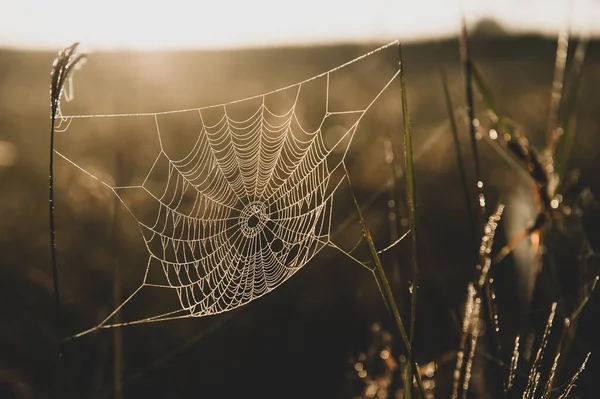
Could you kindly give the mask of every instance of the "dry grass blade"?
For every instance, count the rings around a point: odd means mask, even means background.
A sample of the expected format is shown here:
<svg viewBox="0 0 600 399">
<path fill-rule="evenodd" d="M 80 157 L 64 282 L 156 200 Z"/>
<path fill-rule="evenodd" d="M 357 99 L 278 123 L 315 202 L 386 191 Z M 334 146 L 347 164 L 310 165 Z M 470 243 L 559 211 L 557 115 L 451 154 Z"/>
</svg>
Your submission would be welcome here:
<svg viewBox="0 0 600 399">
<path fill-rule="evenodd" d="M 579 39 L 563 92 L 563 100 L 560 108 L 559 125 L 561 136 L 556 145 L 554 152 L 554 171 L 558 177 L 559 181 L 558 191 L 564 180 L 567 169 L 568 158 L 569 159 L 575 136 L 575 132 L 577 127 L 577 112 L 580 90 L 582 86 L 583 74 L 583 66 L 589 41 L 589 36 L 582 36 Z"/>
<path fill-rule="evenodd" d="M 60 100 L 63 93 L 65 84 L 70 77 L 75 68 L 77 68 L 86 57 L 86 55 L 81 53 L 77 53 L 77 48 L 80 43 L 75 43 L 70 46 L 62 50 L 54 61 L 51 73 L 51 85 L 50 90 L 52 118 L 55 119 L 60 105 Z"/>
<path fill-rule="evenodd" d="M 600 280 L 600 276 L 596 276 L 591 283 L 591 288 L 585 290 L 586 294 L 579 304 L 571 314 L 569 318 L 565 319 L 565 327 L 561 334 L 557 348 L 557 353 L 563 354 L 563 357 L 557 365 L 558 373 L 559 373 L 563 366 L 566 355 L 569 351 L 572 343 L 575 337 L 575 331 L 577 327 L 579 316 L 587 304 L 594 292 L 598 281 Z M 550 390 L 554 389 L 554 381 L 550 381 Z"/>
<path fill-rule="evenodd" d="M 576 308 L 571 315 L 569 319 L 571 323 L 578 318 L 578 317 L 588 302 L 595 290 L 597 285 L 598 281 L 600 281 L 600 276 L 596 276 L 593 280 L 591 286 L 586 285 L 585 295 L 578 306 Z"/>
<path fill-rule="evenodd" d="M 560 357 L 560 351 L 556 356 L 552 364 L 552 365 L 548 379 L 546 385 L 544 389 L 544 393 L 542 394 L 542 398 L 544 398 L 548 396 L 551 390 L 552 385 L 556 375 L 556 371 Z"/>
<path fill-rule="evenodd" d="M 502 216 L 505 207 L 504 204 L 499 204 L 493 214 L 488 219 L 488 221 L 484 227 L 484 233 L 479 250 L 479 263 L 478 267 L 481 271 L 480 277 L 477 285 L 479 290 L 483 289 L 486 281 L 488 281 L 488 275 L 492 264 L 491 255 L 490 257 L 495 237 L 495 233 Z"/>
<path fill-rule="evenodd" d="M 546 347 L 556 312 L 557 303 L 555 301 L 552 305 L 551 309 L 542 338 L 540 345 L 533 363 L 530 372 L 523 397 L 525 399 L 534 398 L 541 376 L 541 372 L 540 369 Z"/>
<path fill-rule="evenodd" d="M 468 287 L 462 326 L 462 332 L 460 344 L 457 356 L 457 360 L 453 377 L 454 377 L 453 384 L 452 399 L 456 399 L 459 397 L 465 397 L 469 386 L 472 362 L 476 347 L 479 324 L 479 317 L 481 300 L 478 296 L 474 284 L 469 283 Z"/>
<path fill-rule="evenodd" d="M 467 293 L 468 293 L 463 317 L 461 341 L 460 342 L 456 365 L 454 373 L 453 390 L 452 397 L 453 399 L 458 398 L 460 382 L 464 361 L 464 356 L 472 313 L 473 312 L 475 296 L 476 292 L 473 285 L 470 282 Z"/>
<path fill-rule="evenodd" d="M 580 367 L 571 379 L 566 387 L 564 392 L 560 395 L 559 399 L 565 399 L 569 396 L 570 392 L 575 385 L 575 383 L 579 376 L 583 371 L 591 354 L 591 353 L 592 352 L 588 353 L 581 366 Z"/>
<path fill-rule="evenodd" d="M 470 334 L 469 351 L 466 362 L 465 366 L 464 379 L 462 387 L 462 399 L 466 399 L 472 374 L 473 361 L 477 344 L 478 336 L 479 338 L 480 320 L 481 300 L 478 296 L 475 300 L 474 308 L 470 324 Z"/>
<path fill-rule="evenodd" d="M 515 337 L 515 342 L 513 350 L 513 354 L 511 360 L 507 382 L 505 390 L 505 395 L 508 396 L 513 386 L 517 368 L 518 368 L 519 357 L 520 355 L 519 350 L 520 340 L 520 336 Z"/>
<path fill-rule="evenodd" d="M 479 220 L 479 228 L 480 236 L 485 236 L 484 227 L 484 223 L 486 216 L 486 200 L 484 190 L 484 184 L 481 172 L 481 168 L 477 141 L 477 128 L 480 124 L 475 118 L 473 90 L 473 64 L 470 56 L 468 35 L 465 18 L 463 18 L 461 24 L 462 29 L 460 39 L 460 54 L 464 72 L 465 90 L 468 120 L 469 132 L 471 143 L 476 184 L 478 214 Z M 497 321 L 494 316 L 495 312 L 493 302 L 492 289 L 487 279 L 484 287 L 487 316 L 490 326 L 496 326 Z M 490 334 L 490 342 L 497 357 L 500 357 L 500 349 L 498 344 Z"/>
<path fill-rule="evenodd" d="M 499 204 L 484 227 L 484 234 L 482 238 L 479 253 L 480 258 L 478 268 L 481 272 L 480 276 L 475 284 L 469 282 L 468 292 L 463 319 L 461 338 L 454 375 L 452 398 L 466 397 L 470 381 L 472 364 L 479 334 L 479 319 L 481 307 L 482 296 L 492 262 L 490 256 L 494 241 L 495 234 L 498 224 L 501 219 L 504 208 L 504 204 Z M 494 330 L 497 331 L 497 315 L 491 313 L 491 317 L 493 321 Z"/>
<path fill-rule="evenodd" d="M 488 221 L 484 227 L 484 235 L 482 238 L 479 253 L 479 266 L 481 273 L 478 283 L 478 288 L 479 292 L 485 292 L 488 306 L 488 311 L 490 322 L 492 329 L 489 335 L 497 355 L 502 353 L 500 341 L 496 336 L 499 332 L 499 325 L 495 302 L 495 295 L 491 284 L 492 279 L 488 277 L 492 263 L 491 254 L 494 242 L 496 230 L 501 219 L 505 208 L 505 204 L 498 204 L 495 211 L 488 219 Z"/>
</svg>

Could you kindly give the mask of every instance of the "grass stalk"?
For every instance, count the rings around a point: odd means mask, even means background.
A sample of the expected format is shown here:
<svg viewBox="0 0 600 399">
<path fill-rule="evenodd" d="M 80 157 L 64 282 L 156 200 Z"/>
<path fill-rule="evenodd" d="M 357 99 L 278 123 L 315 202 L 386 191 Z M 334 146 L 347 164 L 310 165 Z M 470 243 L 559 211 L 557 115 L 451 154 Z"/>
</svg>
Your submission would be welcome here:
<svg viewBox="0 0 600 399">
<path fill-rule="evenodd" d="M 567 386 L 563 392 L 559 397 L 559 399 L 565 399 L 569 396 L 570 392 L 575 385 L 575 383 L 581 373 L 583 372 L 591 354 L 591 352 L 589 352 L 583 362 L 579 369 L 578 369 L 569 382 Z"/>
<path fill-rule="evenodd" d="M 547 131 L 548 136 L 546 146 L 546 151 L 547 165 L 554 167 L 554 156 L 557 145 L 561 135 L 559 114 L 562 103 L 564 85 L 566 74 L 567 51 L 568 51 L 570 32 L 570 23 L 568 27 L 561 30 L 558 35 L 557 46 L 553 79 L 550 102 Z M 568 16 L 573 8 L 569 7 Z"/>
<path fill-rule="evenodd" d="M 62 396 L 61 377 L 63 348 L 61 327 L 62 323 L 61 304 L 60 297 L 58 267 L 57 263 L 56 246 L 55 217 L 54 194 L 54 149 L 55 125 L 58 109 L 57 104 L 59 100 L 54 98 L 55 86 L 55 70 L 54 67 L 52 71 L 51 102 L 51 119 L 49 161 L 49 220 L 52 272 L 54 297 L 55 317 L 55 331 L 56 337 L 57 363 L 55 381 L 56 385 L 55 389 L 55 393 L 58 397 Z"/>
<path fill-rule="evenodd" d="M 471 197 L 469 193 L 466 171 L 459 140 L 458 134 L 458 130 L 454 114 L 454 108 L 448 86 L 446 71 L 442 69 L 441 74 L 442 82 L 445 98 L 455 150 L 462 191 L 468 217 L 471 232 L 475 250 L 477 250 L 478 246 L 477 238 L 478 234 L 478 230 L 473 215 L 474 212 L 471 201 Z"/>
<path fill-rule="evenodd" d="M 59 285 L 59 278 L 56 248 L 55 200 L 54 191 L 54 149 L 56 126 L 56 122 L 60 115 L 60 101 L 65 84 L 69 78 L 71 73 L 78 63 L 84 59 L 84 55 L 76 53 L 78 42 L 60 51 L 53 63 L 50 82 L 50 97 L 51 119 L 49 153 L 49 226 L 51 254 L 51 260 L 53 284 L 55 308 L 55 328 L 56 334 L 58 366 L 55 371 L 60 374 L 62 367 L 63 350 L 61 324 L 62 326 L 62 314 Z M 57 396 L 63 396 L 60 392 L 61 388 L 60 382 L 60 378 L 56 378 Z"/>
<path fill-rule="evenodd" d="M 559 375 L 564 367 L 565 362 L 575 336 L 579 321 L 579 317 L 595 290 L 597 284 L 600 279 L 600 276 L 596 276 L 592 282 L 590 289 L 582 300 L 565 321 L 565 326 L 559 339 L 556 353 L 562 355 L 562 359 L 560 359 L 555 367 Z M 550 381 L 548 389 L 552 391 L 555 387 L 554 381 Z"/>
<path fill-rule="evenodd" d="M 62 357 L 62 347 L 60 330 L 61 318 L 61 311 L 58 272 L 56 253 L 55 213 L 54 198 L 54 145 L 56 126 L 56 122 L 60 114 L 60 99 L 63 92 L 64 86 L 74 66 L 83 59 L 83 55 L 75 53 L 78 43 L 76 43 L 61 51 L 54 61 L 51 73 L 50 97 L 51 115 L 50 142 L 49 155 L 49 214 L 51 257 L 53 281 L 53 285 L 55 297 L 56 319 L 56 329 L 59 349 L 58 356 Z"/>
<path fill-rule="evenodd" d="M 344 168 L 349 186 L 349 191 L 352 197 L 360 223 L 363 229 L 363 233 L 368 245 L 371 257 L 376 267 L 377 276 L 383 289 L 384 298 L 393 316 L 400 334 L 402 342 L 406 349 L 406 356 L 411 366 L 411 374 L 406 373 L 410 376 L 411 382 L 407 390 L 410 391 L 412 384 L 412 377 L 413 375 L 417 383 L 421 399 L 425 399 L 425 392 L 418 366 L 415 361 L 413 356 L 411 343 L 394 297 L 392 289 L 388 280 L 377 250 L 374 244 L 372 237 L 364 219 L 361 209 L 353 190 L 351 181 L 347 170 L 344 163 Z"/>
<path fill-rule="evenodd" d="M 472 81 L 472 64 L 470 55 L 466 22 L 463 17 L 461 25 L 462 29 L 460 39 L 460 53 L 464 76 L 466 104 L 469 123 L 469 134 L 473 159 L 477 191 L 477 196 L 479 205 L 478 210 L 480 236 L 483 236 L 483 226 L 485 222 L 486 214 L 486 209 L 479 154 L 476 133 L 476 124 L 474 103 Z"/>
<path fill-rule="evenodd" d="M 561 105 L 559 120 L 562 131 L 562 136 L 556 145 L 554 156 L 554 170 L 559 179 L 557 190 L 559 192 L 564 182 L 567 166 L 574 140 L 577 123 L 577 116 L 576 111 L 578 107 L 580 90 L 582 86 L 583 66 L 589 41 L 589 36 L 584 36 L 579 38 L 566 84 L 563 93 L 563 101 Z"/>
<path fill-rule="evenodd" d="M 486 201 L 484 191 L 484 185 L 481 173 L 481 168 L 476 133 L 478 124 L 475 119 L 475 115 L 473 89 L 473 66 L 469 49 L 468 32 L 464 16 L 461 22 L 460 53 L 464 76 L 466 101 L 469 126 L 469 134 L 474 165 L 475 179 L 476 181 L 479 225 L 480 238 L 485 235 L 484 227 L 486 218 Z M 485 302 L 489 325 L 491 329 L 496 323 L 494 316 L 493 301 L 489 279 L 486 278 L 484 284 Z M 500 358 L 500 349 L 493 334 L 489 334 L 489 339 L 496 356 Z M 482 263 L 480 267 L 485 267 Z"/>
<path fill-rule="evenodd" d="M 411 232 L 411 244 L 412 254 L 411 269 L 412 279 L 409 284 L 410 296 L 410 312 L 409 341 L 412 346 L 416 321 L 418 282 L 418 234 L 416 204 L 416 194 L 412 137 L 410 129 L 410 121 L 408 108 L 407 94 L 401 43 L 398 47 L 401 91 L 404 141 L 404 151 L 407 201 L 409 214 L 409 225 Z M 412 373 L 410 369 L 412 365 L 409 363 L 407 367 L 407 376 L 405 398 L 410 399 L 411 377 Z M 419 370 L 414 370 L 417 375 Z"/>
<path fill-rule="evenodd" d="M 543 358 L 551 330 L 556 312 L 557 304 L 555 301 L 552 305 L 551 309 L 542 338 L 541 342 L 530 370 L 530 372 L 525 390 L 522 398 L 534 398 L 539 382 L 541 373 L 540 369 L 542 365 Z"/>
<path fill-rule="evenodd" d="M 517 371 L 519 360 L 520 354 L 519 350 L 520 340 L 520 336 L 516 336 L 513 351 L 510 363 L 509 372 L 504 392 L 507 398 L 512 389 Z"/>
</svg>

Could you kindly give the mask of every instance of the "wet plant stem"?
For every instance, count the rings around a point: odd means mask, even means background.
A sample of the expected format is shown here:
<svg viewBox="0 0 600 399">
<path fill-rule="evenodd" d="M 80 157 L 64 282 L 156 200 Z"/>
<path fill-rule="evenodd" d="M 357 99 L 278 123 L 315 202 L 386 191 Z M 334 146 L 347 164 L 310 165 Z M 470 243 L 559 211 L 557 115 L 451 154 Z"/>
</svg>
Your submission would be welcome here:
<svg viewBox="0 0 600 399">
<path fill-rule="evenodd" d="M 361 210 L 353 190 L 349 175 L 344 163 L 344 168 L 352 197 L 363 230 L 364 236 L 367 242 L 372 259 L 376 267 L 376 275 L 381 283 L 387 304 L 393 316 L 400 334 L 401 339 L 406 349 L 406 356 L 412 369 L 412 375 L 406 378 L 412 382 L 412 376 L 413 374 L 417 384 L 421 399 L 425 399 L 425 390 L 420 376 L 418 370 L 418 366 L 415 361 L 412 352 L 412 346 L 394 297 L 393 292 L 380 259 L 369 230 L 366 224 Z M 411 382 L 408 390 L 413 387 Z"/>
<path fill-rule="evenodd" d="M 64 397 L 64 389 L 61 384 L 63 366 L 62 362 L 63 358 L 63 345 L 61 337 L 62 310 L 60 298 L 58 268 L 57 262 L 56 243 L 55 207 L 54 186 L 54 148 L 56 128 L 56 122 L 60 114 L 60 100 L 65 83 L 73 70 L 85 57 L 85 55 L 76 53 L 78 42 L 62 50 L 54 61 L 51 72 L 50 87 L 50 97 L 51 119 L 49 151 L 49 219 L 50 239 L 52 272 L 55 307 L 55 324 L 57 347 L 57 367 L 54 369 L 57 374 L 55 378 L 56 388 L 56 397 Z"/>
<path fill-rule="evenodd" d="M 61 312 L 61 306 L 59 288 L 58 271 L 56 251 L 55 215 L 54 196 L 54 144 L 55 130 L 56 112 L 53 106 L 51 119 L 50 140 L 49 163 L 49 216 L 50 236 L 51 256 L 53 283 L 55 306 L 55 326 L 57 343 L 58 357 L 60 360 L 63 351 L 60 330 L 62 317 Z"/>
<path fill-rule="evenodd" d="M 412 251 L 411 264 L 411 282 L 409 283 L 410 291 L 410 320 L 408 341 L 412 345 L 415 327 L 417 303 L 418 279 L 418 252 L 417 243 L 418 233 L 416 217 L 416 195 L 414 165 L 412 145 L 412 138 L 410 128 L 410 120 L 408 110 L 407 94 L 401 44 L 399 43 L 398 47 L 400 79 L 402 103 L 403 129 L 404 135 L 404 157 L 405 161 L 406 191 L 411 233 L 411 247 Z M 405 398 L 410 399 L 412 383 L 411 378 L 411 370 L 412 364 L 409 363 L 407 367 L 405 387 Z M 418 369 L 414 372 L 418 375 Z"/>
</svg>

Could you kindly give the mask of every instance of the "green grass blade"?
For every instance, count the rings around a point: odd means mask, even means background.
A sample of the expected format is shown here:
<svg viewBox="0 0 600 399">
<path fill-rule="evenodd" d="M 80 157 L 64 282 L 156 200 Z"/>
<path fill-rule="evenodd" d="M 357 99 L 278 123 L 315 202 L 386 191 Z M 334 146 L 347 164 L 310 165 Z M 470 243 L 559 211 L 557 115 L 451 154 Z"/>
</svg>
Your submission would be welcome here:
<svg viewBox="0 0 600 399">
<path fill-rule="evenodd" d="M 406 350 L 406 355 L 412 370 L 410 376 L 414 375 L 417 383 L 421 399 L 425 399 L 425 390 L 420 376 L 418 370 L 418 366 L 415 361 L 413 356 L 411 343 L 394 297 L 392 289 L 388 280 L 384 269 L 370 233 L 365 221 L 359 204 L 354 193 L 349 175 L 344 163 L 343 166 L 349 186 L 349 191 L 352 197 L 360 223 L 363 229 L 363 233 L 369 248 L 370 254 L 376 267 L 376 271 L 382 286 L 385 297 L 384 299 L 392 313 L 401 337 L 402 342 Z M 412 382 L 407 390 L 410 391 Z"/>
<path fill-rule="evenodd" d="M 418 280 L 418 235 L 416 205 L 416 195 L 414 165 L 412 141 L 408 108 L 407 95 L 401 44 L 398 45 L 402 107 L 404 142 L 404 151 L 407 201 L 409 213 L 409 223 L 411 232 L 412 256 L 411 268 L 412 280 L 409 284 L 411 302 L 410 313 L 409 342 L 412 344 L 415 329 L 417 302 Z M 405 398 L 410 399 L 412 383 L 412 377 L 411 364 L 408 364 L 406 373 L 405 392 Z M 418 369 L 414 372 L 418 375 Z"/>
<path fill-rule="evenodd" d="M 416 192 L 415 182 L 414 163 L 412 144 L 412 138 L 410 130 L 410 123 L 406 93 L 405 79 L 401 45 L 399 45 L 400 80 L 401 84 L 402 105 L 404 140 L 405 172 L 407 197 L 407 202 L 409 210 L 409 220 L 411 233 L 412 255 L 411 307 L 410 330 L 409 335 L 411 342 L 414 335 L 414 329 L 416 317 L 416 306 L 418 286 L 418 263 L 417 240 L 418 236 L 417 231 Z"/>
</svg>

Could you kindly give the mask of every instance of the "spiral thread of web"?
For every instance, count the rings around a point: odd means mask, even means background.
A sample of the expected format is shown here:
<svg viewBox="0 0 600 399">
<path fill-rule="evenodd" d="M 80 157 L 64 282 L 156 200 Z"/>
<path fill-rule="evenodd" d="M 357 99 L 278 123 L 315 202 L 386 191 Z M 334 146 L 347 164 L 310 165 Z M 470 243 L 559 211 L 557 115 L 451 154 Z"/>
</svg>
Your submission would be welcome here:
<svg viewBox="0 0 600 399">
<path fill-rule="evenodd" d="M 140 223 L 150 255 L 151 267 L 159 263 L 166 278 L 164 286 L 176 289 L 182 308 L 197 316 L 223 312 L 244 304 L 276 287 L 296 272 L 323 247 L 329 238 L 330 224 L 326 217 L 331 198 L 328 194 L 331 173 L 325 161 L 329 151 L 325 148 L 320 130 L 310 133 L 303 130 L 296 135 L 294 129 L 300 129 L 293 107 L 283 115 L 274 115 L 263 103 L 251 118 L 238 122 L 226 114 L 215 125 L 204 125 L 192 150 L 182 159 L 171 161 L 163 151 L 158 155 L 170 165 L 163 192 L 155 196 L 159 208 L 154 225 Z M 279 122 L 272 125 L 264 116 L 267 112 Z M 300 134 L 308 140 L 297 139 Z M 157 128 L 160 133 L 160 124 L 157 118 Z"/>
</svg>

